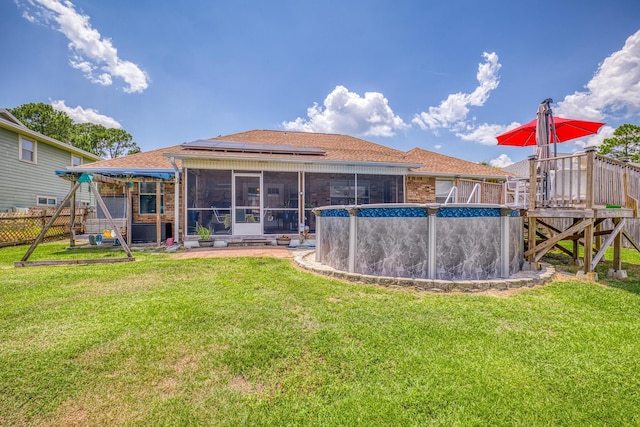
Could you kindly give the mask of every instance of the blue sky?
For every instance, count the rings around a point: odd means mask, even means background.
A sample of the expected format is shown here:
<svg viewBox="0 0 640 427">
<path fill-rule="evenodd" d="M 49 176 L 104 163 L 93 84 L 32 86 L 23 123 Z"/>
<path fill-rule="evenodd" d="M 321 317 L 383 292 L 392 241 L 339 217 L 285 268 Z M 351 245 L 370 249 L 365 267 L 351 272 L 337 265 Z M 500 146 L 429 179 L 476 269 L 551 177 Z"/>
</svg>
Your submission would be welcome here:
<svg viewBox="0 0 640 427">
<path fill-rule="evenodd" d="M 528 2 L 512 1 L 351 1 L 347 0 L 193 1 L 178 2 L 152 1 L 17 0 L 0 2 L 0 38 L 3 42 L 4 58 L 0 83 L 0 107 L 11 108 L 28 102 L 47 102 L 79 122 L 90 121 L 127 130 L 144 151 L 199 139 L 256 129 L 295 130 L 348 134 L 403 150 L 419 147 L 476 162 L 486 161 L 499 165 L 527 158 L 532 149 L 496 146 L 495 135 L 533 119 L 540 101 L 552 97 L 554 115 L 607 122 L 598 136 L 563 144 L 560 152 L 571 152 L 599 142 L 622 123 L 640 124 L 640 0 Z"/>
</svg>

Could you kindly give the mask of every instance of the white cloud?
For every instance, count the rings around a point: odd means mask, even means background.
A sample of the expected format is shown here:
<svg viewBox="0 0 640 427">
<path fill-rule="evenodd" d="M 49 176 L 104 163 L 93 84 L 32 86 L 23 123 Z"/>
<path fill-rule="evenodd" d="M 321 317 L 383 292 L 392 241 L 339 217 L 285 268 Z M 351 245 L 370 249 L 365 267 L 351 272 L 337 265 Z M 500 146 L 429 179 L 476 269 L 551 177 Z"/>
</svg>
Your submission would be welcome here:
<svg viewBox="0 0 640 427">
<path fill-rule="evenodd" d="M 92 123 L 102 125 L 108 128 L 122 128 L 119 122 L 112 118 L 101 114 L 98 111 L 91 108 L 85 108 L 78 106 L 74 108 L 65 105 L 65 100 L 55 100 L 51 102 L 51 104 L 55 110 L 61 111 L 65 113 L 76 123 Z"/>
<path fill-rule="evenodd" d="M 605 138 L 610 138 L 614 136 L 615 127 L 605 125 L 601 129 L 598 134 L 583 138 L 573 141 L 577 147 L 581 150 L 585 149 L 587 147 L 596 147 L 600 146 L 603 142 Z"/>
<path fill-rule="evenodd" d="M 495 52 L 490 53 L 484 52 L 483 55 L 486 63 L 480 63 L 478 67 L 477 78 L 479 84 L 473 92 L 469 93 L 460 93 L 450 94 L 447 99 L 442 101 L 438 107 L 429 107 L 428 112 L 422 112 L 414 116 L 412 122 L 416 124 L 423 130 L 429 129 L 434 130 L 440 128 L 446 128 L 459 129 L 464 127 L 464 122 L 469 112 L 469 106 L 482 106 L 487 100 L 492 90 L 496 89 L 499 84 L 498 72 L 501 67 L 498 56 Z"/>
<path fill-rule="evenodd" d="M 439 150 L 443 147 L 442 146 L 441 144 L 438 144 L 434 146 L 434 149 Z"/>
<path fill-rule="evenodd" d="M 496 158 L 489 161 L 490 166 L 502 168 L 510 165 L 514 163 L 507 154 L 502 154 Z"/>
<path fill-rule="evenodd" d="M 476 142 L 485 145 L 497 145 L 496 136 L 516 127 L 520 126 L 520 123 L 514 122 L 506 126 L 494 124 L 483 124 L 472 127 L 467 127 L 466 129 L 456 132 L 456 136 L 465 141 Z"/>
<path fill-rule="evenodd" d="M 584 91 L 574 93 L 565 97 L 554 109 L 554 114 L 558 116 L 589 120 L 602 121 L 607 115 L 622 118 L 640 115 L 640 30 L 628 38 L 621 50 L 614 52 L 601 63 L 593 77 L 587 84 Z"/>
<path fill-rule="evenodd" d="M 149 86 L 148 76 L 136 64 L 119 58 L 117 50 L 109 38 L 103 38 L 97 30 L 93 29 L 89 21 L 90 17 L 77 12 L 73 3 L 69 1 L 53 0 L 16 0 L 17 4 L 25 9 L 22 16 L 30 22 L 45 24 L 65 35 L 69 41 L 69 48 L 71 52 L 70 65 L 84 73 L 91 82 L 103 85 L 112 85 L 112 77 L 122 78 L 126 84 L 123 90 L 128 93 L 143 92 Z"/>
<path fill-rule="evenodd" d="M 382 136 L 386 137 L 393 136 L 396 130 L 405 129 L 409 127 L 400 117 L 394 114 L 383 94 L 376 92 L 366 92 L 363 98 L 357 93 L 349 91 L 346 87 L 339 85 L 326 97 L 322 107 L 316 103 L 307 109 L 307 118 L 298 118 L 293 121 L 281 123 L 285 129 L 295 131 L 351 134 L 367 136 Z"/>
</svg>

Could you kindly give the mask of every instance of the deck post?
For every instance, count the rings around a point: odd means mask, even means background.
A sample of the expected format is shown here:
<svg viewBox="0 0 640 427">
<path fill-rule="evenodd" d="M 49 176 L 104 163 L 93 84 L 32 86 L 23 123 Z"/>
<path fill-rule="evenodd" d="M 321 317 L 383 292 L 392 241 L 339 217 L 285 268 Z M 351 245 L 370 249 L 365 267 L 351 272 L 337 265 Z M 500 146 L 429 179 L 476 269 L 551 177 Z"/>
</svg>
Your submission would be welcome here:
<svg viewBox="0 0 640 427">
<path fill-rule="evenodd" d="M 587 156 L 586 173 L 586 209 L 593 209 L 595 203 L 594 196 L 594 167 L 595 163 L 596 147 L 590 147 L 585 150 Z"/>
<path fill-rule="evenodd" d="M 613 268 L 615 272 L 621 270 L 621 255 L 622 241 L 623 233 L 621 232 L 615 236 L 613 244 L 614 249 Z M 621 220 L 620 218 L 613 218 L 614 228 L 616 227 Z"/>
<path fill-rule="evenodd" d="M 579 258 L 579 240 L 580 239 L 576 238 L 572 240 L 572 254 L 573 262 L 575 266 L 579 266 L 578 262 Z M 575 225 L 578 221 L 575 217 L 571 225 Z"/>
<path fill-rule="evenodd" d="M 528 208 L 531 210 L 535 209 L 536 202 L 537 184 L 537 177 L 536 166 L 537 156 L 533 155 L 528 157 L 529 163 L 529 189 L 528 194 L 529 192 Z"/>
<path fill-rule="evenodd" d="M 531 251 L 530 250 L 536 247 L 537 218 L 535 217 L 528 217 L 528 238 L 527 251 Z M 535 251 L 532 251 L 528 258 L 529 265 L 533 265 L 535 258 Z"/>
<path fill-rule="evenodd" d="M 589 275 L 592 274 L 591 263 L 593 256 L 593 234 L 594 229 L 593 220 L 589 220 L 589 224 L 585 227 L 584 232 L 584 258 L 583 260 L 584 264 L 583 269 L 584 273 L 589 279 L 593 278 Z"/>
</svg>

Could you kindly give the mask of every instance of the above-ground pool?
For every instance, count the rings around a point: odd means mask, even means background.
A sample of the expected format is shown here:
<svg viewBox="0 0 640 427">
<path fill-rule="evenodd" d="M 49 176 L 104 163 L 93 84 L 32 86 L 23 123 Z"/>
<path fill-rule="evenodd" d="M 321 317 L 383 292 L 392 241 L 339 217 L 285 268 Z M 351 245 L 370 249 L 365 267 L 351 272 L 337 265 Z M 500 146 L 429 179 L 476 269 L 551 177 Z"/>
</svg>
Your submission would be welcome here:
<svg viewBox="0 0 640 427">
<path fill-rule="evenodd" d="M 485 280 L 506 278 L 520 270 L 523 263 L 523 223 L 519 211 L 500 205 L 380 204 L 382 205 L 330 206 L 316 209 L 316 261 L 338 270 L 365 275 L 445 280 Z"/>
</svg>

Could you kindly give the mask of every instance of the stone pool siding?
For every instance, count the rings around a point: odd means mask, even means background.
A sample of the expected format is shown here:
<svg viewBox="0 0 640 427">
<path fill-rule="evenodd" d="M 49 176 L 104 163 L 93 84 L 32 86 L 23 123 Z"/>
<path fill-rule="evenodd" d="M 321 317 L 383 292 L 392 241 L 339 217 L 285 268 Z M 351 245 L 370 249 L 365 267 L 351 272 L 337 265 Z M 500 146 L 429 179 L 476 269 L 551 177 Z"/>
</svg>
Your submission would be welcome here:
<svg viewBox="0 0 640 427">
<path fill-rule="evenodd" d="M 298 256 L 294 258 L 295 263 L 302 268 L 315 273 L 355 283 L 378 285 L 393 288 L 437 292 L 479 292 L 493 290 L 505 290 L 521 288 L 529 288 L 550 283 L 556 273 L 554 266 L 540 263 L 540 269 L 525 269 L 505 279 L 483 280 L 439 280 L 376 276 L 353 273 L 338 270 L 315 261 L 315 252 L 309 252 Z"/>
</svg>

